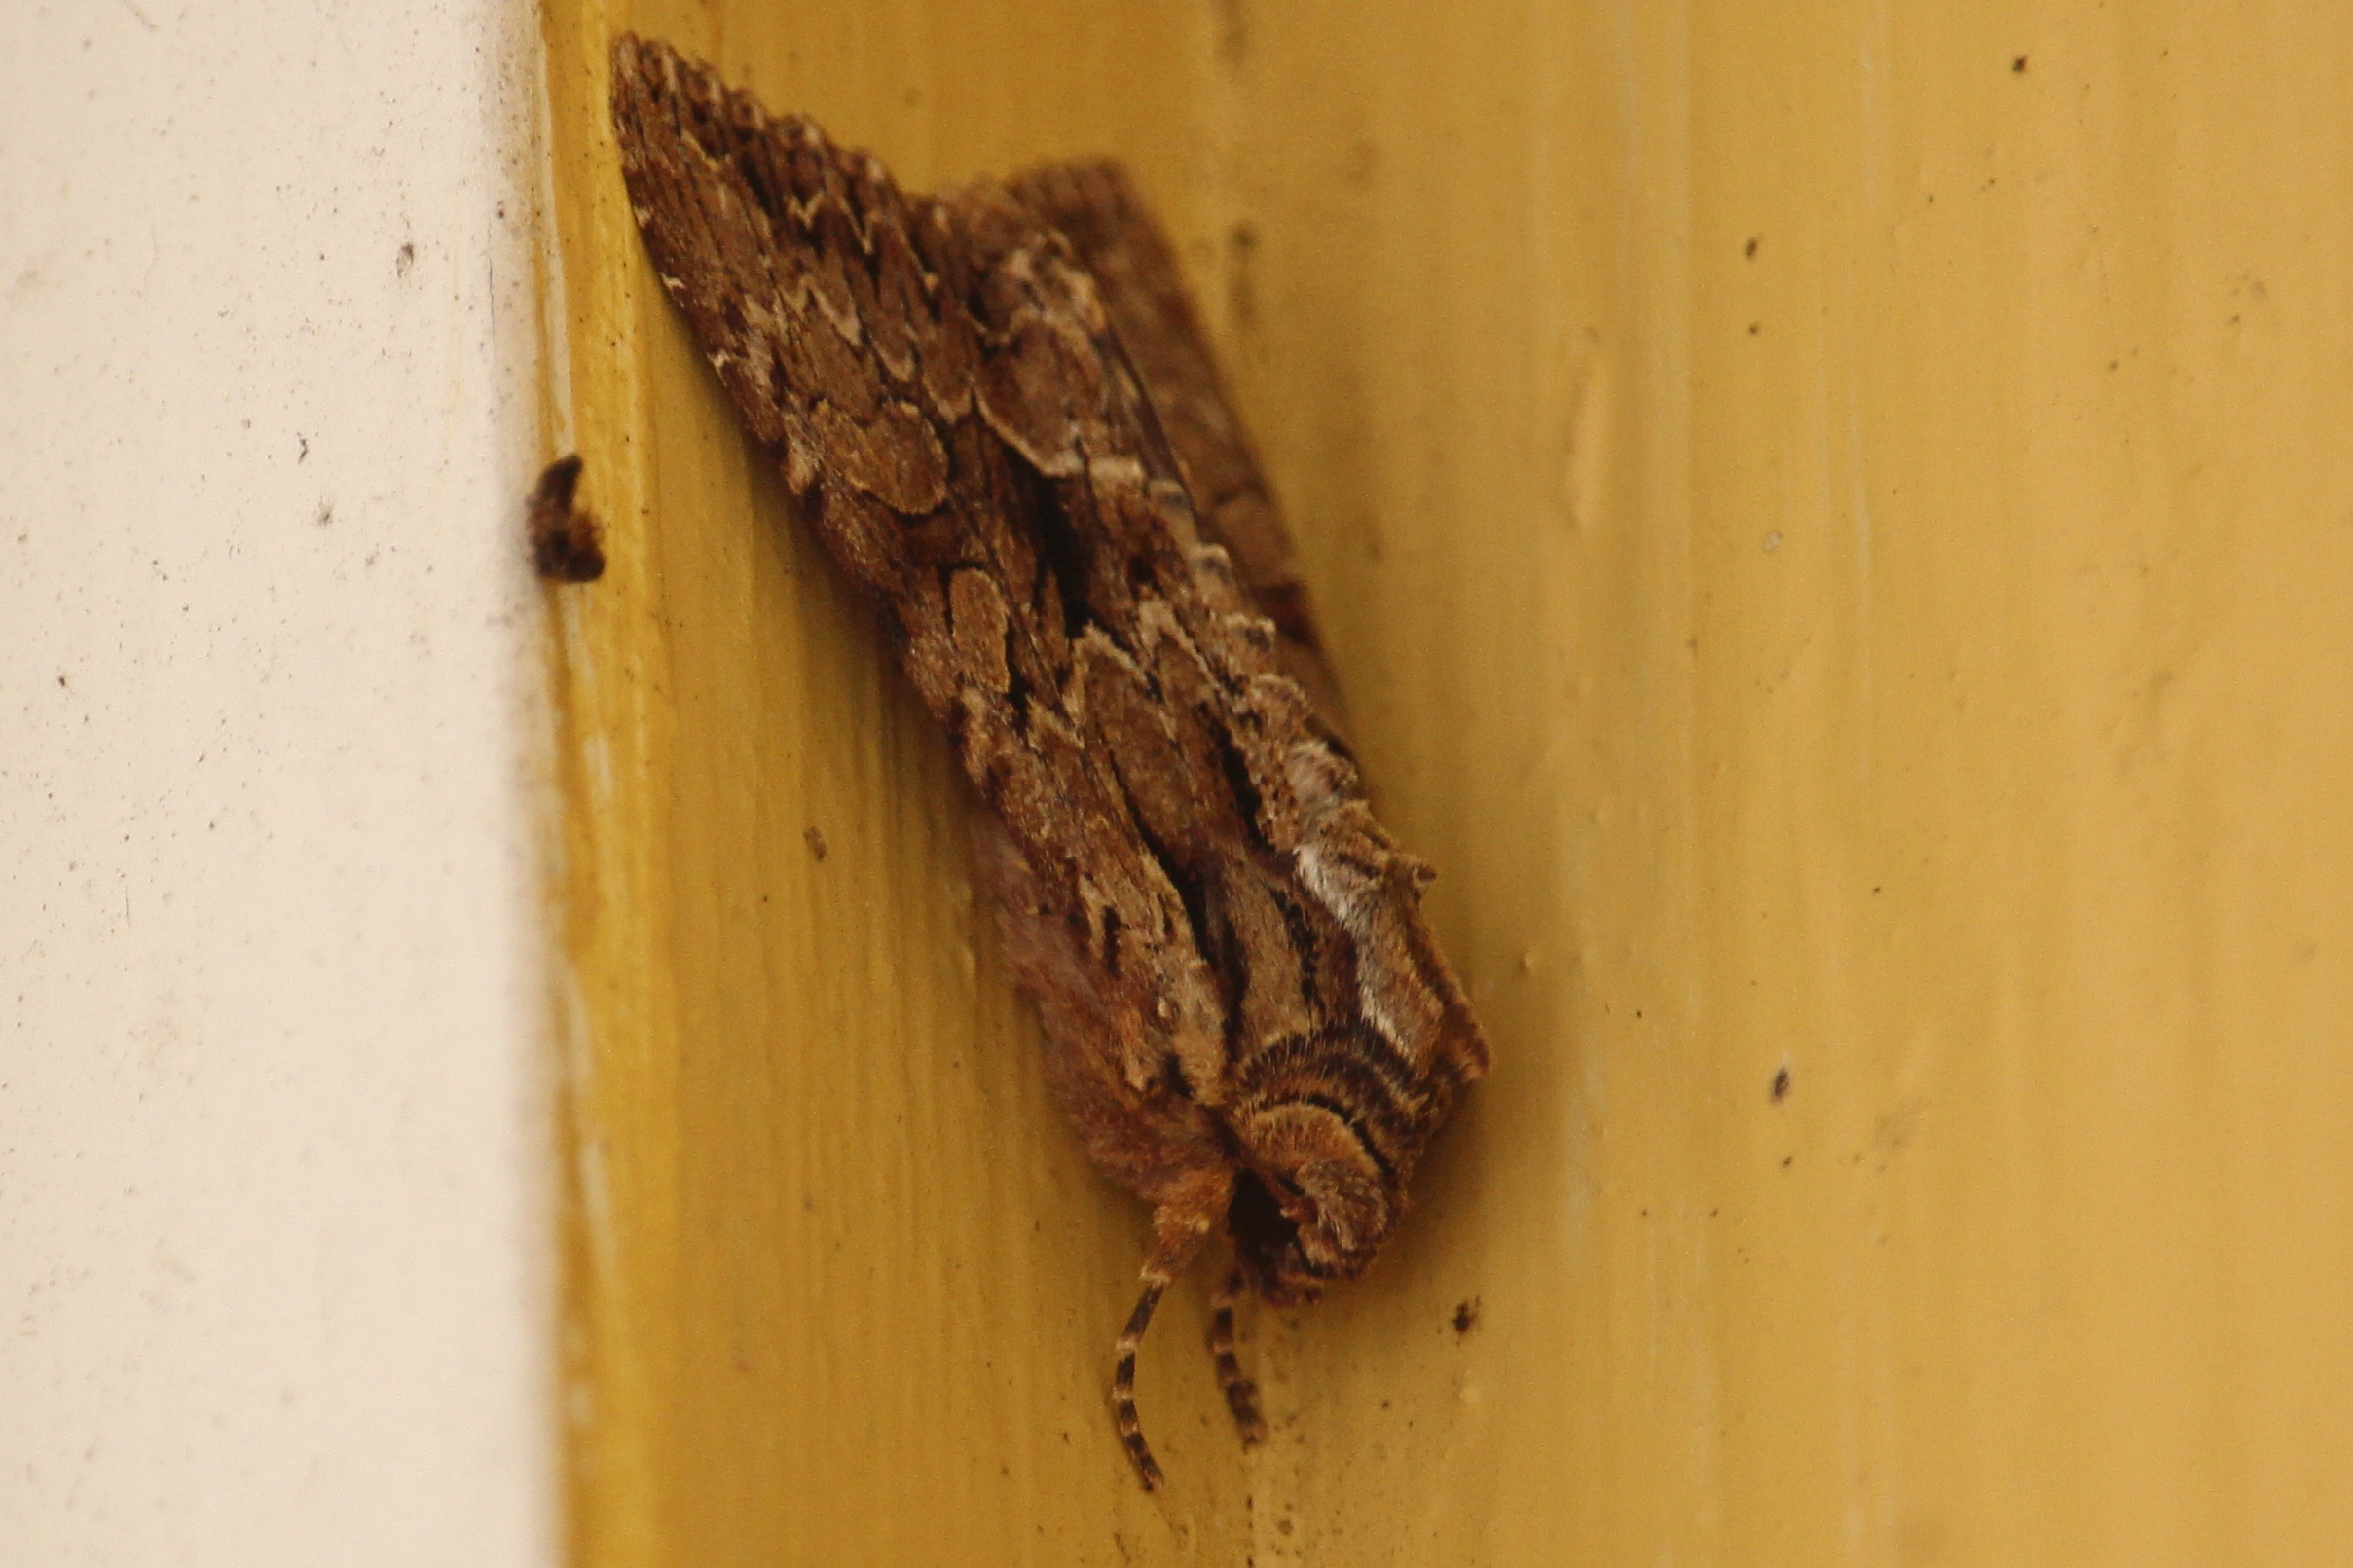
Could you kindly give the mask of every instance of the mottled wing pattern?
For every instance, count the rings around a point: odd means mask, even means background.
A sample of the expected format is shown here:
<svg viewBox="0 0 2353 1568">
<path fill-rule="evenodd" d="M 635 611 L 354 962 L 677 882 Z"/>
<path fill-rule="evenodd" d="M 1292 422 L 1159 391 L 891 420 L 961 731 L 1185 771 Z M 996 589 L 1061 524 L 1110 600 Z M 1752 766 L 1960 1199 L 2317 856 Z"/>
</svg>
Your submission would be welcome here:
<svg viewBox="0 0 2353 1568">
<path fill-rule="evenodd" d="M 1398 1220 L 1412 1165 L 1462 1084 L 1485 1069 L 1486 1045 L 1417 910 L 1426 868 L 1397 848 L 1366 806 L 1355 768 L 1286 666 L 1285 641 L 1195 512 L 1180 458 L 1087 271 L 1061 231 L 1002 186 L 911 198 L 871 156 L 837 148 L 806 118 L 775 117 L 662 45 L 624 37 L 615 43 L 613 102 L 628 190 L 658 273 L 754 437 L 770 451 L 830 553 L 878 604 L 921 699 L 943 722 L 990 819 L 979 847 L 1022 984 L 1040 999 L 1050 1080 L 1097 1167 L 1154 1206 L 1155 1243 L 1139 1306 L 1121 1341 L 1120 1426 L 1147 1485 L 1158 1477 L 1133 1418 L 1132 1352 L 1162 1288 L 1222 1221 L 1246 1282 L 1272 1299 L 1298 1299 L 1362 1269 Z"/>
<path fill-rule="evenodd" d="M 1063 235 L 1095 282 L 1098 297 L 1147 392 L 1177 459 L 1202 533 L 1227 549 L 1239 582 L 1277 628 L 1283 669 L 1302 684 L 1336 734 L 1342 729 L 1342 708 L 1315 628 L 1309 596 L 1282 515 L 1244 426 L 1235 416 L 1169 243 L 1121 165 L 1106 160 L 1042 165 L 1009 181 L 1009 190 Z"/>
</svg>

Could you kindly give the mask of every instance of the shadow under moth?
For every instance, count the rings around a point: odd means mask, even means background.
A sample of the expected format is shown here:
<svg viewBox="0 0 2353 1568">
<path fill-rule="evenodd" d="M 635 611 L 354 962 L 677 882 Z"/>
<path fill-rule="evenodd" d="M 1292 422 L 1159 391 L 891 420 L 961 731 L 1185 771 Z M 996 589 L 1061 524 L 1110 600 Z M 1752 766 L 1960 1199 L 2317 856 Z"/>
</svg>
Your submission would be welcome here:
<svg viewBox="0 0 2353 1568">
<path fill-rule="evenodd" d="M 1047 1080 L 1097 1170 L 1151 1205 L 1152 1237 L 1135 1308 L 1116 1340 L 1113 1401 L 1118 1432 L 1146 1488 L 1161 1479 L 1133 1404 L 1134 1353 L 1165 1288 L 1220 1227 L 1232 1251 L 1208 1335 L 1222 1388 L 1246 1442 L 1260 1434 L 1256 1395 L 1233 1356 L 1232 1306 L 1244 1292 L 1289 1305 L 1362 1272 L 1399 1222 L 1415 1159 L 1489 1053 L 1418 905 L 1430 869 L 1397 846 L 1367 805 L 1280 518 L 1228 402 L 1165 240 L 1116 164 L 1072 163 L 928 196 L 903 193 L 874 156 L 837 147 L 806 117 L 775 116 L 661 43 L 622 35 L 612 47 L 612 103 L 628 194 L 660 278 L 748 427 L 842 569 L 871 598 L 920 700 L 945 725 L 974 790 L 976 865 L 998 907 L 1011 965 L 1043 1017 Z"/>
</svg>

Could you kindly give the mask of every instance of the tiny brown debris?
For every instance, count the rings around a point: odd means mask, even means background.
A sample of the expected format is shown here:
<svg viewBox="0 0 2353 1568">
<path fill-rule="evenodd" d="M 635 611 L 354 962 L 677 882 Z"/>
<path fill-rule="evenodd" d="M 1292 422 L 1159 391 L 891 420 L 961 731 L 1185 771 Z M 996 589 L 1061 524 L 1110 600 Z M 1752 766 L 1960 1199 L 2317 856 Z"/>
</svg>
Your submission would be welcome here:
<svg viewBox="0 0 2353 1568">
<path fill-rule="evenodd" d="M 1791 1074 L 1788 1066 L 1784 1065 L 1777 1070 L 1771 1081 L 1770 1093 L 1773 1103 L 1779 1104 L 1786 1099 L 1791 1087 Z"/>
<path fill-rule="evenodd" d="M 828 852 L 828 845 L 821 830 L 813 824 L 804 830 L 803 839 L 815 861 L 822 862 L 827 858 Z"/>
<path fill-rule="evenodd" d="M 1479 1326 L 1482 1313 L 1482 1299 L 1475 1296 L 1458 1303 L 1452 1317 L 1452 1325 L 1457 1336 L 1465 1336 Z"/>
<path fill-rule="evenodd" d="M 602 576 L 606 566 L 599 527 L 590 513 L 574 506 L 574 497 L 583 463 L 575 453 L 550 463 L 543 471 L 529 501 L 528 528 L 533 568 L 546 580 L 570 583 L 592 582 Z"/>
</svg>

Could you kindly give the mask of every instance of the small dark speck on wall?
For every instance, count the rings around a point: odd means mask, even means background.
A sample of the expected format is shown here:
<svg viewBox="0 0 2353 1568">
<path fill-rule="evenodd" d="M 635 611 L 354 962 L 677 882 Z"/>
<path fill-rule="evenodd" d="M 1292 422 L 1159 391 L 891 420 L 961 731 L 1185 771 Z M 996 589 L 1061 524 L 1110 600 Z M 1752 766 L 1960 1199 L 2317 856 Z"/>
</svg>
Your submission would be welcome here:
<svg viewBox="0 0 2353 1568">
<path fill-rule="evenodd" d="M 1459 1303 L 1453 1313 L 1451 1320 L 1454 1331 L 1458 1336 L 1466 1335 L 1479 1325 L 1482 1311 L 1482 1303 L 1480 1297 L 1471 1297 Z"/>
<path fill-rule="evenodd" d="M 527 525 L 531 553 L 535 571 L 546 580 L 583 584 L 601 578 L 606 566 L 599 527 L 591 514 L 573 504 L 583 461 L 576 453 L 547 465 L 528 501 Z"/>
<path fill-rule="evenodd" d="M 1783 1102 L 1787 1096 L 1791 1087 L 1791 1074 L 1789 1068 L 1784 1065 L 1778 1069 L 1771 1081 L 1770 1093 L 1772 1101 L 1777 1104 Z"/>
<path fill-rule="evenodd" d="M 405 277 L 413 267 L 416 259 L 416 249 L 413 242 L 403 242 L 396 253 L 395 260 L 395 275 Z"/>
<path fill-rule="evenodd" d="M 1228 310 L 1237 331 L 1250 332 L 1257 325 L 1257 300 L 1254 271 L 1259 237 L 1256 228 L 1246 220 L 1232 224 L 1227 238 L 1227 280 Z"/>
<path fill-rule="evenodd" d="M 2016 74 L 2024 74 L 2028 67 L 2028 55 L 2021 55 L 2012 58 L 2010 69 Z"/>
<path fill-rule="evenodd" d="M 815 860 L 822 862 L 827 857 L 828 846 L 825 837 L 819 828 L 813 825 L 805 829 L 803 838 Z"/>
</svg>

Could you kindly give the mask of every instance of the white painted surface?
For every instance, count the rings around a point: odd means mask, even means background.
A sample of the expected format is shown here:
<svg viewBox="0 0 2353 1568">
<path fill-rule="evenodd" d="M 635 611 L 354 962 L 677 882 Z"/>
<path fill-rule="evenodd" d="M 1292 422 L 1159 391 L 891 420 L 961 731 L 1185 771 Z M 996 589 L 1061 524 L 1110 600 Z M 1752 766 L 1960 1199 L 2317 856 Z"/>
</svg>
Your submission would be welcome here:
<svg viewBox="0 0 2353 1568">
<path fill-rule="evenodd" d="M 552 1264 L 535 833 L 535 594 L 520 565 L 519 507 L 538 453 L 533 229 L 536 39 L 530 8 L 492 0 L 410 4 L 11 0 L 0 13 L 0 1565 L 533 1564 L 556 1559 Z"/>
</svg>

